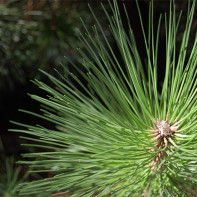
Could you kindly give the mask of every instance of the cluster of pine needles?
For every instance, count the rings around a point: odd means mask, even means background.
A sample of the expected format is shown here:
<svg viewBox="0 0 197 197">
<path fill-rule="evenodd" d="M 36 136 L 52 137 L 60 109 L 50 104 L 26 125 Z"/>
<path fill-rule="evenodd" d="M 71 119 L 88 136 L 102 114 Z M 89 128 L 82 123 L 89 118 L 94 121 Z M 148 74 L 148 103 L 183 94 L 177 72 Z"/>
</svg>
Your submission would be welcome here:
<svg viewBox="0 0 197 197">
<path fill-rule="evenodd" d="M 98 19 L 90 7 L 96 24 L 91 31 L 84 25 L 87 34 L 81 36 L 81 40 L 86 50 L 77 49 L 82 59 L 80 67 L 69 61 L 79 74 L 80 78 L 69 72 L 65 64 L 65 73 L 59 73 L 59 79 L 41 70 L 52 82 L 56 89 L 40 81 L 34 81 L 39 87 L 47 92 L 49 98 L 43 98 L 33 94 L 31 97 L 41 103 L 43 115 L 23 110 L 25 113 L 36 116 L 56 125 L 56 129 L 47 128 L 39 125 L 33 126 L 15 122 L 26 129 L 14 129 L 15 132 L 25 133 L 24 139 L 30 140 L 29 146 L 37 146 L 45 148 L 45 152 L 37 152 L 24 154 L 25 160 L 19 163 L 28 164 L 32 172 L 51 172 L 55 176 L 26 183 L 20 191 L 22 195 L 39 196 L 59 195 L 76 197 L 83 196 L 133 196 L 173 196 L 177 197 L 192 196 L 197 186 L 197 56 L 197 38 L 196 36 L 189 56 L 187 50 L 195 7 L 195 1 L 189 3 L 187 17 L 180 48 L 177 48 L 177 35 L 181 18 L 181 13 L 177 19 L 175 5 L 171 0 L 169 16 L 167 14 L 161 15 L 158 21 L 156 34 L 154 34 L 153 3 L 149 5 L 149 14 L 148 37 L 145 31 L 139 5 L 137 4 L 147 57 L 146 64 L 141 60 L 127 12 L 125 7 L 125 14 L 128 20 L 128 32 L 123 25 L 117 1 L 109 2 L 113 17 L 102 4 L 103 10 L 109 22 L 109 29 L 121 55 L 121 60 L 117 58 L 109 40 Z M 165 20 L 166 44 L 166 52 L 165 73 L 161 90 L 158 90 L 158 81 L 159 63 L 158 51 L 161 20 Z"/>
</svg>

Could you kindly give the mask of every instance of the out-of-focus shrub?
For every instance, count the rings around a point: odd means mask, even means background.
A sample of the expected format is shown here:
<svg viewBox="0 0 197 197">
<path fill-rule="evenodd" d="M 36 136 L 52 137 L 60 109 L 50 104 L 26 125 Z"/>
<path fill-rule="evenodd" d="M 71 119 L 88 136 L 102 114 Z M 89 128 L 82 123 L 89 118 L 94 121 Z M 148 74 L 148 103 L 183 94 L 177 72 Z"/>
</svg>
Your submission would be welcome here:
<svg viewBox="0 0 197 197">
<path fill-rule="evenodd" d="M 16 84 L 24 84 L 31 79 L 35 78 L 38 74 L 37 69 L 41 68 L 51 73 L 53 67 L 58 67 L 60 62 L 66 63 L 64 56 L 69 56 L 77 51 L 71 47 L 72 45 L 81 47 L 78 39 L 80 30 L 82 26 L 79 16 L 86 20 L 87 26 L 91 24 L 92 18 L 87 7 L 87 4 L 70 1 L 42 0 L 35 1 L 31 0 L 5 0 L 0 5 L 0 91 L 13 89 Z"/>
</svg>

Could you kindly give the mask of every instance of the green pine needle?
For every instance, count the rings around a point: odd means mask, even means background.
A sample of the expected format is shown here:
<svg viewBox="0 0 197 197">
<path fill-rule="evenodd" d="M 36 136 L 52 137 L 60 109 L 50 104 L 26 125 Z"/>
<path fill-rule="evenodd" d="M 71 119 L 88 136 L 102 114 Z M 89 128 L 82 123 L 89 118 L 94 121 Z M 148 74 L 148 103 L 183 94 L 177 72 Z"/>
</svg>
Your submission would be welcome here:
<svg viewBox="0 0 197 197">
<path fill-rule="evenodd" d="M 60 74 L 62 81 L 41 70 L 55 85 L 55 89 L 39 81 L 34 82 L 49 94 L 49 98 L 44 98 L 31 94 L 32 98 L 43 104 L 43 115 L 39 115 L 32 112 L 24 111 L 29 114 L 53 123 L 58 127 L 54 130 L 39 126 L 32 126 L 19 123 L 14 123 L 26 128 L 12 131 L 28 134 L 32 137 L 22 137 L 31 141 L 27 146 L 44 147 L 47 151 L 43 152 L 23 154 L 26 159 L 20 163 L 30 165 L 34 172 L 53 172 L 53 177 L 26 183 L 21 191 L 21 195 L 35 195 L 47 196 L 48 192 L 55 195 L 73 196 L 151 196 L 180 196 L 192 196 L 197 185 L 197 101 L 197 35 L 188 59 L 186 57 L 191 28 L 195 7 L 195 1 L 189 6 L 185 30 L 182 37 L 182 41 L 179 51 L 176 45 L 176 39 L 181 16 L 176 21 L 175 4 L 171 1 L 169 18 L 164 15 L 166 32 L 166 66 L 162 89 L 158 92 L 158 79 L 159 61 L 158 52 L 160 28 L 162 16 L 159 18 L 157 31 L 154 36 L 153 6 L 151 2 L 149 9 L 149 21 L 148 38 L 145 32 L 139 6 L 137 4 L 147 55 L 147 73 L 144 69 L 144 63 L 140 58 L 133 32 L 130 24 L 128 15 L 125 7 L 125 12 L 128 19 L 129 33 L 124 30 L 117 2 L 115 0 L 113 4 L 109 3 L 114 16 L 112 18 L 102 4 L 103 9 L 109 21 L 109 28 L 121 55 L 122 61 L 117 58 L 103 29 L 97 18 L 91 10 L 97 25 L 92 27 L 92 33 L 85 26 L 86 34 L 81 36 L 81 41 L 86 48 L 87 52 L 77 49 L 82 58 L 82 70 L 70 62 L 78 71 L 83 79 L 82 80 L 73 74 L 67 72 L 64 76 Z"/>
</svg>

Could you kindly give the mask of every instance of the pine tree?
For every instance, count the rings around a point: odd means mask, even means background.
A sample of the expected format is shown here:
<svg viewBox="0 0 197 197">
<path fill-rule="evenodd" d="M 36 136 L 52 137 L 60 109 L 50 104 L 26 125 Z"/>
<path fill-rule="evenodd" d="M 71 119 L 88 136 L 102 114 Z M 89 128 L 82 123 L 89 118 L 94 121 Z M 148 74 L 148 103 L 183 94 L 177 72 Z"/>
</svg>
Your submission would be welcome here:
<svg viewBox="0 0 197 197">
<path fill-rule="evenodd" d="M 91 12 L 98 26 L 93 26 L 93 33 L 86 28 L 86 35 L 82 35 L 81 40 L 86 48 L 86 50 L 77 49 L 83 60 L 81 64 L 82 69 L 71 63 L 78 72 L 81 78 L 71 73 L 66 68 L 64 74 L 60 74 L 62 81 L 42 71 L 53 83 L 56 87 L 55 89 L 40 81 L 35 80 L 36 84 L 48 94 L 48 98 L 43 98 L 33 94 L 31 97 L 41 103 L 43 115 L 39 115 L 32 112 L 24 111 L 28 114 L 39 117 L 56 125 L 56 129 L 51 129 L 41 126 L 33 126 L 17 123 L 27 129 L 15 129 L 15 131 L 31 135 L 31 137 L 22 137 L 28 140 L 35 142 L 35 144 L 30 143 L 27 145 L 43 147 L 48 151 L 23 154 L 26 160 L 20 163 L 29 164 L 33 172 L 54 172 L 53 177 L 26 183 L 21 191 L 21 195 L 38 195 L 45 196 L 51 195 L 76 196 L 154 196 L 192 196 L 197 186 L 197 115 L 197 65 L 197 36 L 188 58 L 186 58 L 188 44 L 195 7 L 195 1 L 188 5 L 187 19 L 179 51 L 177 49 L 176 42 L 181 16 L 176 21 L 175 4 L 171 1 L 169 16 L 160 16 L 156 35 L 154 36 L 153 3 L 150 3 L 149 12 L 149 33 L 147 37 L 144 29 L 139 7 L 137 3 L 147 56 L 147 65 L 141 60 L 126 9 L 125 13 L 128 18 L 129 33 L 124 29 L 117 2 L 115 1 L 110 5 L 113 14 L 112 18 L 102 4 L 103 9 L 109 21 L 109 27 L 121 55 L 121 60 L 117 58 L 103 29 L 93 11 Z M 166 43 L 166 63 L 165 74 L 161 90 L 158 87 L 158 70 L 159 64 L 158 49 L 161 19 L 165 19 Z"/>
</svg>

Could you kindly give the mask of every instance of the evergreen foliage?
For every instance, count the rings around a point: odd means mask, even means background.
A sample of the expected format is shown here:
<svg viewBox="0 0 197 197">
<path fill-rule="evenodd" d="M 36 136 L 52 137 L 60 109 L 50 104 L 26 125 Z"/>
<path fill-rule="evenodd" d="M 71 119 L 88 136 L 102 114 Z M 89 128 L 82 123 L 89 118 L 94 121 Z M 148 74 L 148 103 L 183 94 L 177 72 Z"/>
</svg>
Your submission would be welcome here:
<svg viewBox="0 0 197 197">
<path fill-rule="evenodd" d="M 197 112 L 197 36 L 193 44 L 193 49 L 186 60 L 187 48 L 195 7 L 195 1 L 188 5 L 188 15 L 179 52 L 176 47 L 176 38 L 181 16 L 176 21 L 175 6 L 171 1 L 169 17 L 164 14 L 166 35 L 166 69 L 161 91 L 158 90 L 158 82 L 159 62 L 158 51 L 160 27 L 162 16 L 160 16 L 156 35 L 154 35 L 153 22 L 153 4 L 150 4 L 149 25 L 149 30 L 147 38 L 144 29 L 139 7 L 139 14 L 147 55 L 147 67 L 140 58 L 131 26 L 128 19 L 129 33 L 125 32 L 116 0 L 114 4 L 110 4 L 114 17 L 110 16 L 103 5 L 103 9 L 109 21 L 109 27 L 121 55 L 122 61 L 117 58 L 96 16 L 92 13 L 97 25 L 93 27 L 91 32 L 85 27 L 87 31 L 85 36 L 81 35 L 81 42 L 86 46 L 86 51 L 77 49 L 83 60 L 82 69 L 71 63 L 80 74 L 81 79 L 65 69 L 65 75 L 60 74 L 62 81 L 42 71 L 55 85 L 55 89 L 40 81 L 35 80 L 36 84 L 48 93 L 48 98 L 43 98 L 33 94 L 31 97 L 41 103 L 43 115 L 39 115 L 32 112 L 24 111 L 28 114 L 42 118 L 57 125 L 57 129 L 50 129 L 39 125 L 33 126 L 15 123 L 28 129 L 14 129 L 14 131 L 31 135 L 23 135 L 24 139 L 30 140 L 29 146 L 44 147 L 48 151 L 23 154 L 26 160 L 19 163 L 30 165 L 33 172 L 50 172 L 55 173 L 53 177 L 26 183 L 21 191 L 21 195 L 37 195 L 48 196 L 48 192 L 52 194 L 68 196 L 156 196 L 192 196 L 197 185 L 197 120 L 196 116 Z M 151 135 L 153 131 L 158 129 L 156 121 L 160 121 L 165 120 L 170 123 L 178 124 L 177 131 L 171 138 L 166 134 L 162 147 L 157 145 L 158 141 Z M 166 153 L 156 164 L 156 168 L 152 168 L 151 164 L 160 153 Z"/>
<path fill-rule="evenodd" d="M 28 175 L 28 173 L 26 173 L 21 179 L 20 175 L 22 170 L 20 169 L 22 168 L 21 166 L 15 167 L 14 164 L 14 158 L 13 157 L 9 158 L 6 158 L 5 161 L 5 170 L 2 168 L 4 167 L 2 163 L 1 165 L 0 174 L 1 172 L 0 181 L 0 196 L 9 197 L 18 197 L 19 195 L 19 191 L 17 190 L 21 189 L 22 185 L 21 183 L 22 183 L 27 179 Z"/>
</svg>

